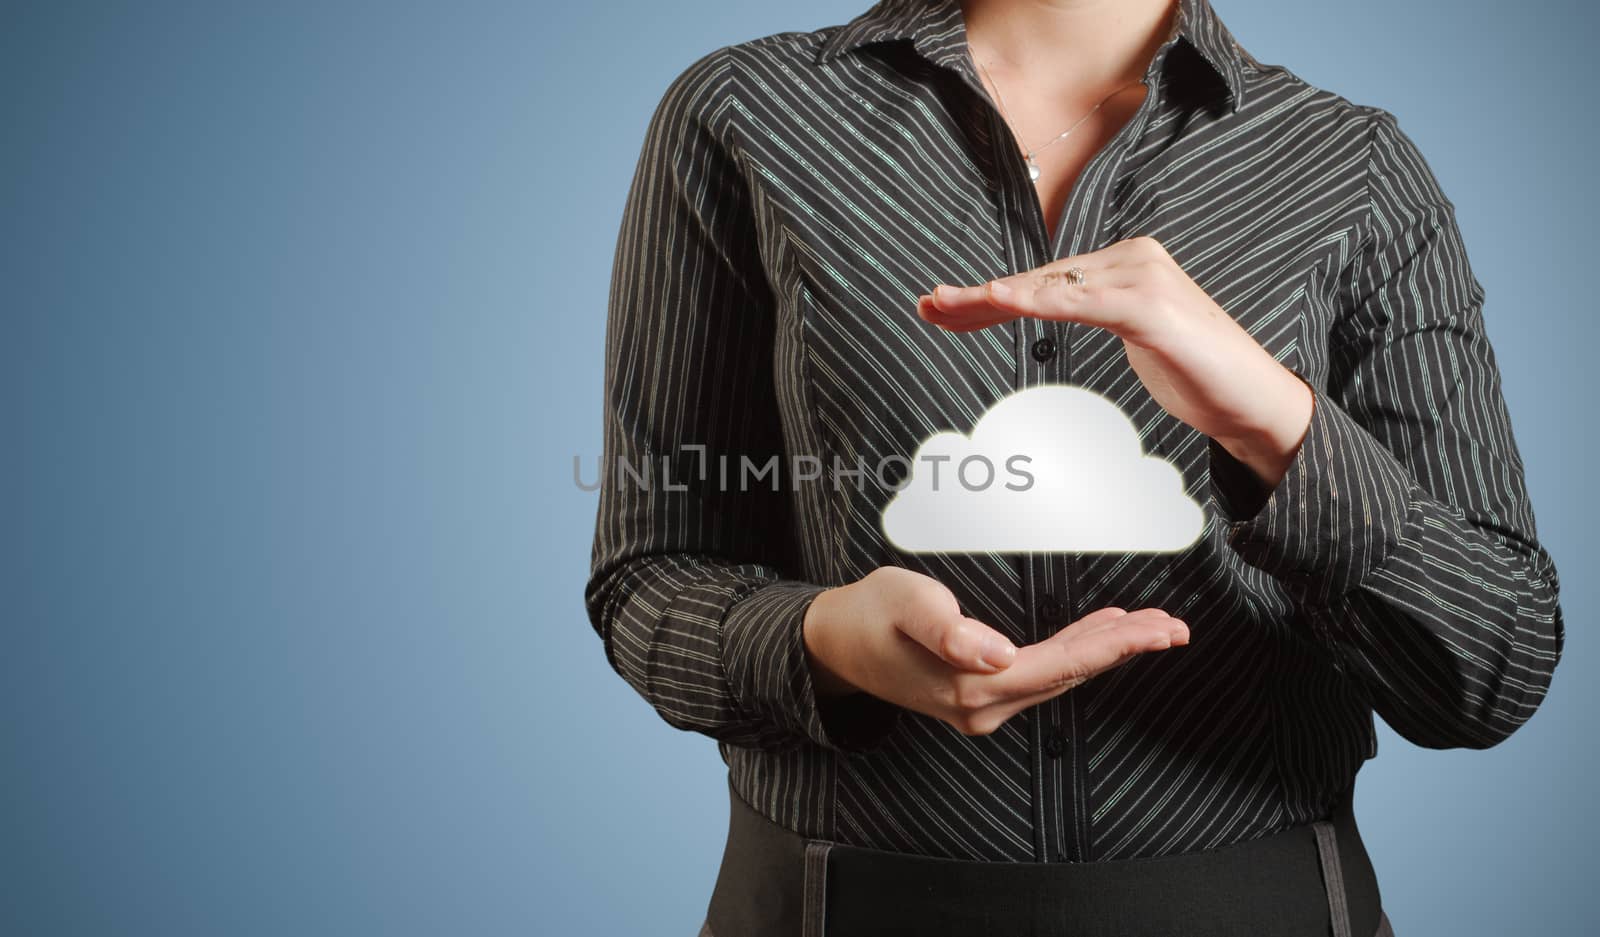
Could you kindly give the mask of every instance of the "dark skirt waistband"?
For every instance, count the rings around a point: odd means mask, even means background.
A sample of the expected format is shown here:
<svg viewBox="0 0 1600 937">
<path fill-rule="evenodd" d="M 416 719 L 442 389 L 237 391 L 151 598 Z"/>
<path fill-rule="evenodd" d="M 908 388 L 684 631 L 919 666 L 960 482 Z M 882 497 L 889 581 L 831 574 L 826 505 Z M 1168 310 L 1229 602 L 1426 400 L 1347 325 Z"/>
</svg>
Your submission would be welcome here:
<svg viewBox="0 0 1600 937">
<path fill-rule="evenodd" d="M 1351 792 L 1347 790 L 1327 819 L 1214 850 L 1172 856 L 1079 863 L 970 861 L 877 850 L 805 837 L 766 818 L 741 798 L 730 782 L 730 821 L 728 839 L 703 931 L 719 937 L 989 937 L 1202 937 L 1246 934 L 1259 937 L 1378 937 L 1393 934 L 1381 909 L 1377 879 L 1355 823 Z"/>
</svg>

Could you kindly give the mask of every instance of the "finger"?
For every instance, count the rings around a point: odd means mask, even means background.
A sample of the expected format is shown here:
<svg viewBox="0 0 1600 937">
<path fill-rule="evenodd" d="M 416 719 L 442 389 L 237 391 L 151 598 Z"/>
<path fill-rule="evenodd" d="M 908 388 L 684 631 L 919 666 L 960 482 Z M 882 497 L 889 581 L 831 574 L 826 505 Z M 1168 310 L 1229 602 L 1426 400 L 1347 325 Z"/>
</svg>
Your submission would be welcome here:
<svg viewBox="0 0 1600 937">
<path fill-rule="evenodd" d="M 955 611 L 924 609 L 902 617 L 900 630 L 951 666 L 981 673 L 995 673 L 1010 667 L 1019 650 L 1002 634 L 982 621 L 960 614 L 959 605 Z"/>
<path fill-rule="evenodd" d="M 1019 291 L 1046 286 L 1053 282 L 1066 282 L 1068 271 L 1075 267 L 1085 271 L 1086 280 L 1112 282 L 1122 286 L 1127 280 L 1127 274 L 1118 268 L 1141 262 L 1142 256 L 1125 241 L 1120 241 L 1100 250 L 1057 259 L 1031 269 L 995 278 L 980 284 L 965 286 L 946 284 L 936 285 L 930 293 L 940 308 L 953 314 L 964 314 L 991 303 L 989 283 L 1003 283 Z M 1109 276 L 1114 276 L 1115 280 L 1105 280 Z"/>
<path fill-rule="evenodd" d="M 940 310 L 929 296 L 925 295 L 919 299 L 918 310 L 919 317 L 932 324 L 953 332 L 967 332 L 976 331 L 1017 319 L 1016 313 L 996 310 L 990 306 L 986 315 L 973 314 L 953 315 Z"/>
<path fill-rule="evenodd" d="M 1020 697 L 1014 696 L 1014 687 L 993 687 L 991 691 L 991 698 L 1001 701 L 993 705 L 1009 707 L 1000 720 L 1004 721 L 1022 709 L 1064 692 L 1067 687 L 1052 687 Z M 1099 609 L 1080 618 L 1067 627 L 1080 635 L 1110 627 L 1129 612 L 1119 607 L 1111 606 Z"/>
<path fill-rule="evenodd" d="M 998 307 L 986 299 L 986 283 L 973 287 L 955 287 L 942 284 L 935 287 L 933 293 L 925 294 L 926 300 L 919 300 L 919 314 L 930 321 L 947 328 L 969 330 L 966 326 L 984 327 L 1017 318 L 1019 313 Z"/>
<path fill-rule="evenodd" d="M 1083 616 L 1052 634 L 1045 640 L 1056 639 L 1069 632 L 1076 634 L 1083 634 L 1111 626 L 1117 619 L 1129 613 L 1121 607 L 1112 607 L 1102 608 Z"/>
<path fill-rule="evenodd" d="M 1064 654 L 1070 659 L 1069 669 L 1086 679 L 1122 663 L 1132 656 L 1149 651 L 1160 650 L 1187 643 L 1188 631 L 1186 623 L 1157 609 L 1147 609 L 1141 614 L 1131 613 L 1104 626 L 1063 637 Z"/>
<path fill-rule="evenodd" d="M 1133 288 L 1135 284 L 1120 280 L 1121 286 L 1095 279 L 1080 285 L 1060 279 L 1043 285 L 1032 283 L 1016 286 L 998 280 L 989 284 L 990 304 L 998 311 L 1050 321 L 1066 321 L 1104 328 L 1119 334 L 1138 324 L 1150 307 L 1145 291 Z"/>
<path fill-rule="evenodd" d="M 1092 647 L 1100 647 L 1093 643 L 1114 632 L 1119 632 L 1126 638 L 1136 641 L 1143 637 L 1167 637 L 1175 642 L 1187 640 L 1187 623 L 1158 608 L 1145 608 L 1103 621 L 1093 621 L 1086 616 L 1046 640 Z"/>
<path fill-rule="evenodd" d="M 929 294 L 937 309 L 953 316 L 984 315 L 994 309 L 993 287 L 997 284 L 1008 287 L 1011 295 L 1028 295 L 1037 290 L 1057 282 L 1069 282 L 1066 272 L 1073 264 L 1052 263 L 1033 269 L 992 279 L 983 283 L 967 286 L 937 284 Z M 1085 271 L 1086 277 L 1100 278 L 1107 274 L 1107 268 L 1091 268 L 1082 262 L 1075 264 Z"/>
<path fill-rule="evenodd" d="M 1097 271 L 1103 271 L 1140 259 L 1142 255 L 1127 241 L 1119 241 L 1099 250 L 1058 258 L 1033 268 L 996 278 L 989 281 L 1003 280 L 1017 284 L 1024 280 L 1062 276 L 1073 267 L 1080 268 L 1092 277 Z M 940 284 L 933 292 L 942 305 L 947 302 L 954 305 L 986 302 L 986 284 L 963 286 Z"/>
<path fill-rule="evenodd" d="M 1118 287 L 1131 286 L 1145 279 L 1149 274 L 1147 265 L 1140 263 L 1131 264 L 1125 263 L 1087 266 L 1081 263 L 1052 264 L 1030 271 L 996 279 L 990 282 L 1003 284 L 1021 291 L 1029 289 L 1042 290 L 1058 286 L 1077 287 L 1096 285 Z M 1083 273 L 1081 284 L 1069 273 L 1075 268 Z"/>
<path fill-rule="evenodd" d="M 1187 628 L 1183 628 L 1177 635 L 1166 638 L 1153 637 L 1148 645 L 1142 649 L 1126 654 L 1109 667 L 1105 667 L 1079 681 L 1062 683 L 1028 694 L 995 703 L 981 716 L 1001 724 L 1023 710 L 1065 693 L 1091 678 L 1125 662 L 1142 653 L 1149 653 L 1187 644 L 1188 638 Z"/>
<path fill-rule="evenodd" d="M 993 678 L 985 676 L 974 676 L 969 680 L 958 677 L 957 681 L 972 684 L 964 688 L 966 698 L 986 698 L 990 700 L 1008 701 L 1015 698 L 1016 690 L 1014 686 L 1005 686 L 994 684 Z M 1095 629 L 1108 627 L 1119 618 L 1128 614 L 1125 610 L 1114 606 L 1099 609 L 1084 616 L 1068 627 L 1079 629 L 1080 633 L 1085 629 Z M 1046 695 L 1052 695 L 1060 690 L 1052 690 Z"/>
<path fill-rule="evenodd" d="M 1127 610 L 1114 606 L 1108 606 L 1096 610 L 1081 617 L 1067 626 L 1062 632 L 1075 627 L 1081 631 L 1094 630 L 1110 624 L 1119 618 L 1128 614 Z"/>
<path fill-rule="evenodd" d="M 1116 626 L 1120 619 L 1130 613 L 1122 609 L 1113 607 L 1085 615 L 1061 629 L 1045 640 L 1071 640 L 1086 637 L 1093 633 Z M 1167 614 L 1161 609 L 1144 609 L 1148 613 L 1160 612 Z M 1109 614 L 1114 611 L 1118 614 Z"/>
<path fill-rule="evenodd" d="M 924 320 L 953 332 L 971 332 L 1025 316 L 1052 321 L 1071 321 L 1107 329 L 1125 335 L 1145 321 L 1150 307 L 1144 293 L 1133 291 L 1140 282 L 1137 277 L 1119 274 L 1114 282 L 1092 286 L 1079 286 L 1066 282 L 1044 286 L 1030 285 L 1019 287 L 1020 294 L 1008 294 L 994 302 L 970 303 L 942 302 L 926 295 L 919 297 L 918 314 Z M 999 281 L 994 281 L 993 289 L 1005 289 Z"/>
<path fill-rule="evenodd" d="M 1086 628 L 1072 631 L 1082 620 L 1048 639 L 1019 649 L 1014 663 L 995 681 L 994 692 L 999 697 L 1028 697 L 1043 691 L 1068 689 L 1138 653 L 1164 649 L 1188 642 L 1187 624 L 1158 609 L 1141 609 L 1102 621 L 1090 622 Z"/>
<path fill-rule="evenodd" d="M 1102 673 L 1126 662 L 1139 654 L 1155 652 L 1186 644 L 1188 640 L 1187 628 L 1165 633 L 1164 635 L 1158 632 L 1150 634 L 1141 641 L 1129 641 L 1125 646 L 1127 650 L 1104 665 L 1097 665 L 1093 672 L 1067 680 L 1058 681 L 1041 689 L 994 704 L 1005 709 L 1002 720 L 1028 707 L 1045 701 L 1068 691 Z"/>
<path fill-rule="evenodd" d="M 1068 691 L 1071 687 L 1059 686 L 1036 692 L 1028 695 L 1006 699 L 986 709 L 985 714 L 992 718 L 999 716 L 998 721 L 1002 723 L 1023 710 L 1048 700 Z"/>
<path fill-rule="evenodd" d="M 969 330 L 973 327 L 984 327 L 1017 318 L 1017 314 L 987 306 L 981 311 L 974 311 L 956 314 L 948 312 L 940 308 L 930 295 L 925 294 L 919 298 L 917 310 L 920 317 L 929 322 L 954 329 Z"/>
<path fill-rule="evenodd" d="M 1113 288 L 1123 288 L 1135 286 L 1150 279 L 1152 268 L 1146 263 L 1127 263 L 1085 270 L 1084 282 L 1080 285 L 1060 271 L 1047 278 L 1043 277 L 1034 278 L 1033 285 L 1042 290 L 1062 287 L 1078 289 L 1091 286 L 1099 286 Z"/>
</svg>

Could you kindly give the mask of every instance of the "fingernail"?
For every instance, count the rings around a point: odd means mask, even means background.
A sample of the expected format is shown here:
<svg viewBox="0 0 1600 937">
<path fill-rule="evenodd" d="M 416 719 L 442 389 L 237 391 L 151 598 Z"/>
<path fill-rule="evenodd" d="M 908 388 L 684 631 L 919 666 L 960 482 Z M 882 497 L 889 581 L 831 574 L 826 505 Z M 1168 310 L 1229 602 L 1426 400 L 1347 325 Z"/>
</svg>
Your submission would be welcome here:
<svg viewBox="0 0 1600 937">
<path fill-rule="evenodd" d="M 1007 284 L 997 280 L 988 282 L 988 287 L 990 296 L 996 299 L 1004 299 L 1009 298 L 1012 294 L 1012 288 Z"/>
<path fill-rule="evenodd" d="M 981 656 L 985 662 L 997 667 L 1003 667 L 1009 665 L 1015 657 L 1016 649 L 1010 642 L 998 635 L 988 635 L 983 642 Z"/>
</svg>

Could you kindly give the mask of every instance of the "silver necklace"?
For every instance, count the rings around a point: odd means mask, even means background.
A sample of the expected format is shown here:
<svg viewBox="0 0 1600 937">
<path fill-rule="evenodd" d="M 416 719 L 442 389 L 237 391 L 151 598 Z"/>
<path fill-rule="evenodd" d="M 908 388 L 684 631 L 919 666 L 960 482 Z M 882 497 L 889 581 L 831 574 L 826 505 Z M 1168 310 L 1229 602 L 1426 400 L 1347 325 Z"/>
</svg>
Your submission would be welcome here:
<svg viewBox="0 0 1600 937">
<path fill-rule="evenodd" d="M 1134 85 L 1145 83 L 1143 78 L 1119 87 L 1104 98 L 1070 127 L 1045 144 L 1035 149 L 1029 147 L 1018 140 L 1024 151 L 1030 179 L 1036 183 L 1041 177 L 1041 170 L 1035 159 L 1037 153 L 1066 137 L 1113 96 Z M 994 90 L 1003 115 L 1010 125 L 1011 120 L 998 85 L 980 60 L 978 64 Z"/>
</svg>

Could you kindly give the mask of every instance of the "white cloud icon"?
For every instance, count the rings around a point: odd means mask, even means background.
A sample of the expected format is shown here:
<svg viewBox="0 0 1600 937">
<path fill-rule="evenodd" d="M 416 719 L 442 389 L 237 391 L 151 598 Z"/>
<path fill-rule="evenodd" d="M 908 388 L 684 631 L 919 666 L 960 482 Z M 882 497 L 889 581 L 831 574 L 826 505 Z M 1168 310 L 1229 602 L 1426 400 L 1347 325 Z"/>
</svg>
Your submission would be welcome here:
<svg viewBox="0 0 1600 937">
<path fill-rule="evenodd" d="M 1204 525 L 1204 509 L 1187 495 L 1180 471 L 1160 456 L 1145 456 L 1132 421 L 1111 400 L 1081 386 L 1058 384 L 1026 388 L 999 400 L 981 417 L 970 435 L 942 431 L 924 441 L 913 458 L 909 479 L 883 510 L 883 532 L 896 547 L 906 552 L 1170 552 L 1185 549 L 1198 538 Z"/>
</svg>

